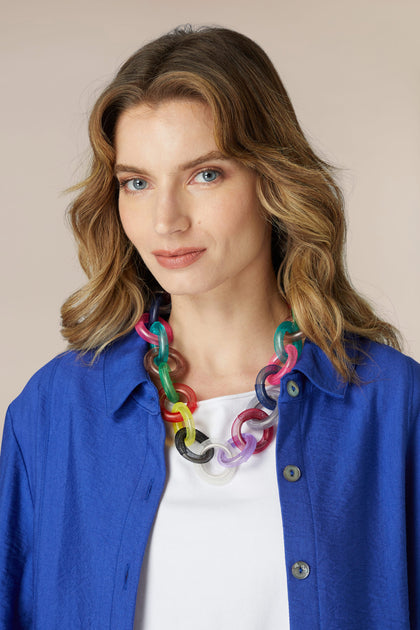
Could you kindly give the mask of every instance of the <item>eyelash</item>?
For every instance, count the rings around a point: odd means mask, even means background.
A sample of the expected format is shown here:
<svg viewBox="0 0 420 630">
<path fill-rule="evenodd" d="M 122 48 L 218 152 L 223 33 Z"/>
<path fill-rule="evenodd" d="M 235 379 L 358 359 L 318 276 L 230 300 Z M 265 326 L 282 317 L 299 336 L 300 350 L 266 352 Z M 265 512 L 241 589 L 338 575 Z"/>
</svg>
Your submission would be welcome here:
<svg viewBox="0 0 420 630">
<path fill-rule="evenodd" d="M 127 179 L 119 181 L 119 189 L 124 191 L 127 194 L 136 194 L 142 191 L 147 189 L 147 187 L 142 189 L 136 190 L 136 191 L 128 189 L 128 184 L 136 180 L 144 181 L 147 185 L 147 181 L 140 177 L 132 177 Z M 214 168 L 205 168 L 200 170 L 197 174 L 193 176 L 193 180 L 197 178 L 200 175 L 207 172 L 211 172 L 217 174 L 217 176 L 214 180 L 205 183 L 211 184 L 218 180 L 223 174 L 221 170 Z M 203 181 L 199 183 L 204 183 Z"/>
<path fill-rule="evenodd" d="M 143 181 L 147 183 L 146 181 L 141 178 L 137 177 L 132 178 L 134 177 L 123 180 L 122 179 L 119 183 L 119 189 L 124 191 L 125 193 L 130 194 L 135 194 L 146 189 L 141 189 L 136 191 L 128 189 L 128 184 L 133 181 L 138 180 Z"/>
<path fill-rule="evenodd" d="M 212 168 L 206 168 L 201 170 L 192 178 L 195 179 L 200 175 L 204 173 L 209 172 L 216 173 L 218 177 L 210 182 L 205 182 L 209 184 L 210 184 L 217 180 L 221 175 L 222 177 L 222 171 L 218 170 L 220 169 Z"/>
</svg>

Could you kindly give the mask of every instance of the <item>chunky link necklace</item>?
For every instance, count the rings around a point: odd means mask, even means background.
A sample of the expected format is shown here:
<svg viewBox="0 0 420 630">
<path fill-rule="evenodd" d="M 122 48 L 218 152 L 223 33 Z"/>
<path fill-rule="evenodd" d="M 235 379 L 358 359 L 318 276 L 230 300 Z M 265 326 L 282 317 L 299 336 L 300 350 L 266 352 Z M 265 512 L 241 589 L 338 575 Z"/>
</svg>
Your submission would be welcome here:
<svg viewBox="0 0 420 630">
<path fill-rule="evenodd" d="M 295 320 L 282 322 L 276 329 L 274 337 L 274 353 L 270 359 L 269 363 L 258 372 L 255 384 L 255 396 L 244 411 L 234 419 L 231 429 L 231 438 L 223 443 L 214 442 L 202 432 L 195 428 L 193 414 L 197 407 L 197 397 L 192 388 L 180 382 L 173 382 L 186 370 L 186 362 L 180 353 L 169 346 L 173 341 L 173 332 L 168 322 L 159 316 L 159 311 L 162 294 L 157 294 L 148 313 L 144 313 L 135 327 L 138 334 L 151 345 L 144 358 L 145 368 L 150 376 L 159 377 L 162 386 L 159 390 L 159 399 L 162 415 L 165 421 L 172 424 L 175 435 L 175 445 L 179 453 L 186 459 L 196 465 L 195 469 L 207 482 L 215 484 L 224 484 L 231 480 L 239 465 L 243 464 L 253 455 L 260 453 L 266 449 L 273 439 L 278 418 L 277 400 L 267 393 L 266 384 L 279 386 L 283 376 L 292 370 L 301 354 L 304 335 L 299 329 Z M 217 450 L 216 461 L 224 469 L 220 475 L 212 473 L 208 465 L 215 455 Z M 242 433 L 242 426 L 246 421 L 250 429 L 263 431 L 259 441 L 251 432 Z"/>
</svg>

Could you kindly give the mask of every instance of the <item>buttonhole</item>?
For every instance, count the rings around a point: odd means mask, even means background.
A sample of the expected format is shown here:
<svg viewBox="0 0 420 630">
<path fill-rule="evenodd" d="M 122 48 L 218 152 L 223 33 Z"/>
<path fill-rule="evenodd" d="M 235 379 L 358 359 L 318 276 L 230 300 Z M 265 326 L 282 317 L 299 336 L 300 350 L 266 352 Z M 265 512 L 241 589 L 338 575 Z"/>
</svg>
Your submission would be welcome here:
<svg viewBox="0 0 420 630">
<path fill-rule="evenodd" d="M 127 585 L 129 573 L 129 569 L 130 565 L 128 564 L 127 564 L 125 569 L 125 573 L 124 582 L 123 590 L 127 590 Z"/>
<path fill-rule="evenodd" d="M 147 488 L 145 496 L 145 498 L 147 501 L 149 497 L 153 486 L 153 480 L 151 480 Z"/>
</svg>

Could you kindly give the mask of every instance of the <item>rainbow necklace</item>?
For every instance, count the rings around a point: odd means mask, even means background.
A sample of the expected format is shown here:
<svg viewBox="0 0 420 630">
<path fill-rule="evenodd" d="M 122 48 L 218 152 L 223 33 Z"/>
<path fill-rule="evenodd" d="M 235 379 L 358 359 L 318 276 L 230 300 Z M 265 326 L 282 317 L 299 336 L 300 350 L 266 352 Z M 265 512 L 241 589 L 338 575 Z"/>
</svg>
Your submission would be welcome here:
<svg viewBox="0 0 420 630">
<path fill-rule="evenodd" d="M 231 480 L 237 469 L 251 457 L 265 450 L 273 439 L 278 418 L 277 400 L 267 393 L 266 384 L 279 386 L 283 376 L 292 370 L 301 354 L 304 335 L 299 329 L 295 320 L 282 322 L 276 329 L 274 337 L 274 353 L 268 364 L 259 371 L 256 378 L 255 387 L 256 396 L 252 399 L 247 408 L 236 417 L 231 428 L 231 438 L 223 443 L 213 442 L 202 432 L 195 428 L 193 414 L 197 407 L 197 397 L 192 388 L 180 382 L 172 382 L 186 370 L 186 362 L 180 353 L 170 346 L 173 341 L 173 332 L 168 322 L 159 316 L 161 294 L 157 295 L 148 314 L 144 313 L 135 327 L 136 332 L 151 345 L 144 358 L 145 368 L 150 376 L 159 377 L 162 386 L 159 390 L 159 400 L 162 415 L 165 421 L 172 424 L 175 434 L 175 446 L 182 457 L 195 464 L 195 469 L 207 482 L 215 484 L 224 484 Z M 222 468 L 222 472 L 215 474 L 208 467 L 217 450 L 216 460 Z M 242 426 L 246 421 L 250 429 L 262 430 L 262 435 L 259 440 L 250 432 L 242 433 Z"/>
</svg>

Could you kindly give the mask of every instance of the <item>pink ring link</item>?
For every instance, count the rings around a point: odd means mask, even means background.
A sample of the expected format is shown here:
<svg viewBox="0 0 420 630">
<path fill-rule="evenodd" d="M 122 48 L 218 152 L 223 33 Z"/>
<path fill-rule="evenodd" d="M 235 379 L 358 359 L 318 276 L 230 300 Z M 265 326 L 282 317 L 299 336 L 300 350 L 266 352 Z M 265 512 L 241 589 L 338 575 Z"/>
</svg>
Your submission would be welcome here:
<svg viewBox="0 0 420 630">
<path fill-rule="evenodd" d="M 234 421 L 231 428 L 231 433 L 233 442 L 238 449 L 242 451 L 246 447 L 247 443 L 241 431 L 242 425 L 249 420 L 264 420 L 268 418 L 268 414 L 261 409 L 255 408 L 250 409 L 246 409 L 237 416 Z M 257 443 L 254 453 L 259 453 L 266 449 L 271 442 L 274 434 L 274 428 L 272 426 L 263 430 L 263 435 Z"/>
<path fill-rule="evenodd" d="M 288 357 L 281 370 L 275 374 L 267 377 L 266 382 L 270 385 L 278 385 L 284 375 L 291 371 L 296 364 L 298 357 L 298 352 L 295 346 L 289 344 L 285 346 Z M 279 363 L 276 353 L 269 362 L 278 365 Z M 273 361 L 274 357 L 277 359 Z"/>
<path fill-rule="evenodd" d="M 158 336 L 152 333 L 147 329 L 146 325 L 149 320 L 149 313 L 145 312 L 135 326 L 135 329 L 138 335 L 150 343 L 154 345 L 158 345 L 159 341 Z M 168 343 L 173 343 L 173 333 L 172 329 L 167 321 L 159 317 L 158 320 L 164 327 L 166 331 L 168 338 Z"/>
</svg>

